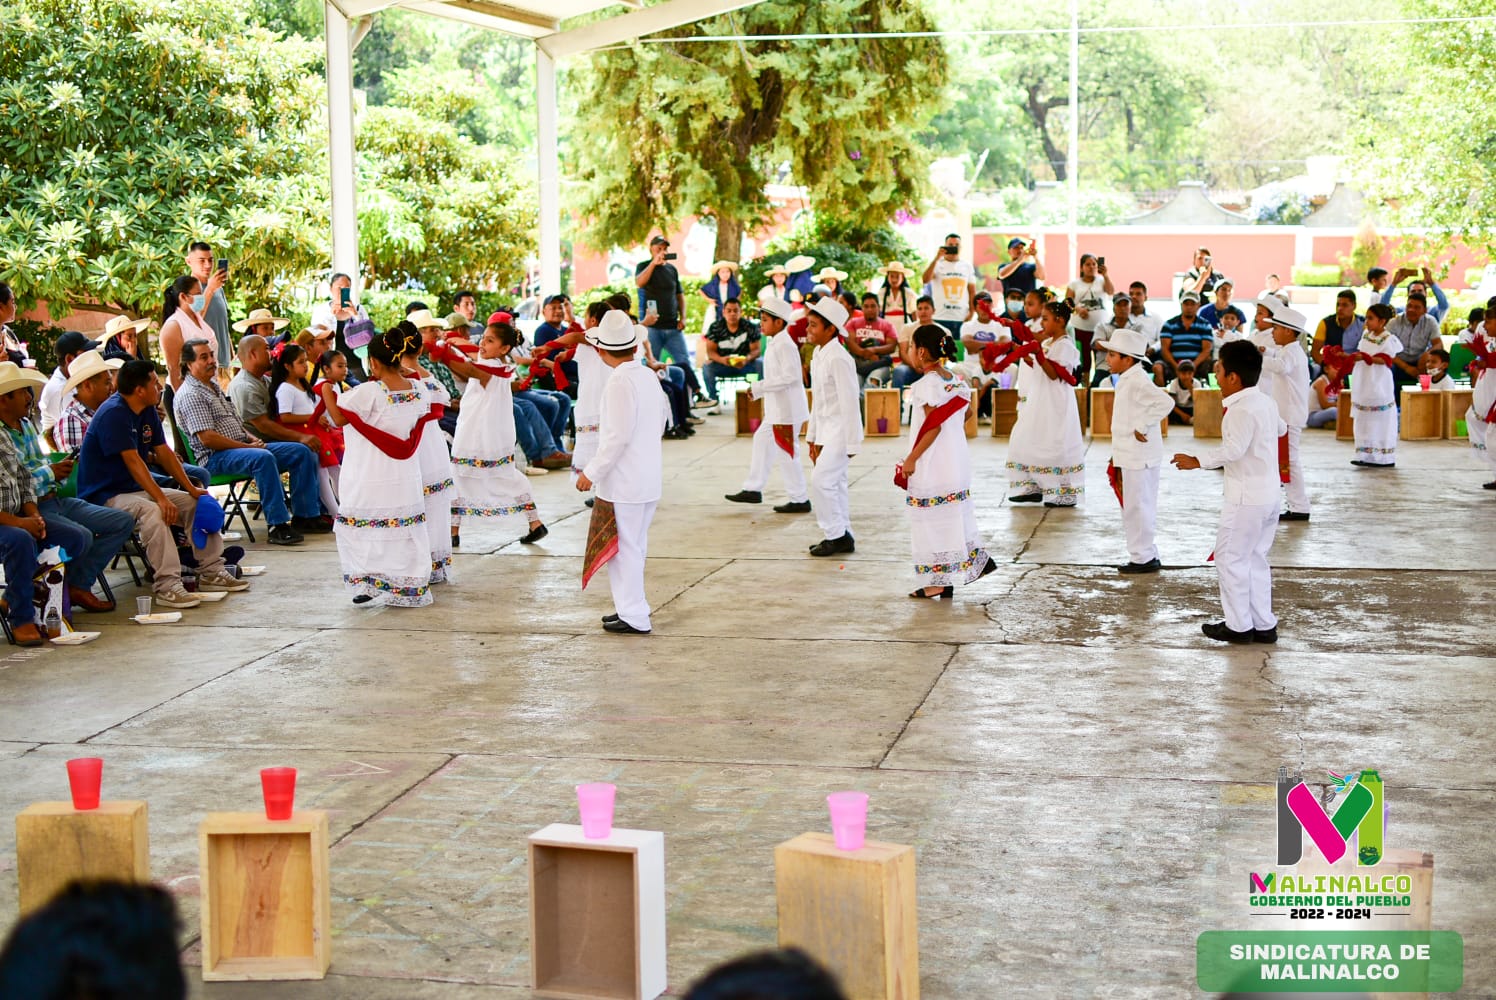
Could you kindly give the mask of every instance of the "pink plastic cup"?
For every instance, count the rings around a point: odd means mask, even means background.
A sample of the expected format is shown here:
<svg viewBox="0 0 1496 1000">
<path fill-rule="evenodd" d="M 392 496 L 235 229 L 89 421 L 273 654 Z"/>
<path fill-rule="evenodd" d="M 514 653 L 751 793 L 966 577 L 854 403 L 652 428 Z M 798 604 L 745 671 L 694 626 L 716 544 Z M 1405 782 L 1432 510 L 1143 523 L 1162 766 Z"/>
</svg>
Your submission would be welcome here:
<svg viewBox="0 0 1496 1000">
<path fill-rule="evenodd" d="M 853 791 L 834 792 L 827 796 L 835 845 L 838 849 L 850 851 L 859 849 L 864 846 L 869 796 L 865 793 Z"/>
<path fill-rule="evenodd" d="M 269 767 L 260 771 L 266 818 L 273 821 L 289 820 L 293 814 L 297 770 L 291 767 Z"/>
<path fill-rule="evenodd" d="M 748 425 L 750 431 L 755 432 L 760 427 L 762 422 L 761 418 L 749 418 Z"/>
<path fill-rule="evenodd" d="M 584 837 L 590 839 L 605 839 L 611 835 L 613 823 L 616 786 L 609 783 L 588 783 L 576 786 L 582 828 Z"/>
<path fill-rule="evenodd" d="M 101 783 L 103 762 L 101 758 L 89 757 L 68 760 L 66 764 L 74 809 L 82 811 L 97 809 L 100 803 Z"/>
<path fill-rule="evenodd" d="M 888 420 L 886 417 L 879 417 L 876 421 L 878 432 L 880 434 L 887 434 Z"/>
<path fill-rule="evenodd" d="M 1419 382 L 1421 391 L 1429 391 L 1431 388 L 1431 375 L 1427 373 L 1419 374 Z"/>
</svg>

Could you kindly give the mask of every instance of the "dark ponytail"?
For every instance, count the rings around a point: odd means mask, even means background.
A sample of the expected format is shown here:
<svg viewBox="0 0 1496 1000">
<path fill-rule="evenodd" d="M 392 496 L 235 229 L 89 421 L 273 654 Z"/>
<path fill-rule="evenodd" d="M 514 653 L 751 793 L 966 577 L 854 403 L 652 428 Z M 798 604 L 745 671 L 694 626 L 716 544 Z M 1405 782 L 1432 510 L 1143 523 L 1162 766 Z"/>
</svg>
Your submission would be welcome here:
<svg viewBox="0 0 1496 1000">
<path fill-rule="evenodd" d="M 912 339 L 914 346 L 927 352 L 929 356 L 938 361 L 945 359 L 953 360 L 956 355 L 955 339 L 946 328 L 935 324 L 927 324 L 919 327 L 914 333 Z"/>
<path fill-rule="evenodd" d="M 164 304 L 162 320 L 163 325 L 179 307 L 179 301 L 182 295 L 186 294 L 194 285 L 198 284 L 198 279 L 193 275 L 187 274 L 179 277 L 167 287 L 164 297 Z"/>
<path fill-rule="evenodd" d="M 369 356 L 386 367 L 398 369 L 400 360 L 404 355 L 420 350 L 421 339 L 418 331 L 409 322 L 402 322 L 370 340 L 368 347 Z"/>
</svg>

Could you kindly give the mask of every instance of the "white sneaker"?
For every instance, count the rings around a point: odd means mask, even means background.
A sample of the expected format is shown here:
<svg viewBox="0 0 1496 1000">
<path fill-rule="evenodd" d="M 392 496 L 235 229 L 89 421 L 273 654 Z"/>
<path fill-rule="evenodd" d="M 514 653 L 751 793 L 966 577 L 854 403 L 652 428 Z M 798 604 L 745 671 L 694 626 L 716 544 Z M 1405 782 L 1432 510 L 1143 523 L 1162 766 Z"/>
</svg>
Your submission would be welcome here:
<svg viewBox="0 0 1496 1000">
<path fill-rule="evenodd" d="M 237 592 L 250 590 L 250 583 L 234 577 L 226 572 L 220 571 L 218 573 L 207 575 L 200 575 L 198 581 L 198 588 L 199 592 L 213 593 L 218 592 Z"/>
<path fill-rule="evenodd" d="M 547 475 L 549 470 L 540 467 L 535 465 L 526 465 L 522 471 L 528 476 L 535 477 Z"/>
<path fill-rule="evenodd" d="M 174 609 L 184 609 L 198 607 L 201 603 L 200 599 L 177 584 L 169 591 L 154 593 L 154 602 L 161 606 Z"/>
</svg>

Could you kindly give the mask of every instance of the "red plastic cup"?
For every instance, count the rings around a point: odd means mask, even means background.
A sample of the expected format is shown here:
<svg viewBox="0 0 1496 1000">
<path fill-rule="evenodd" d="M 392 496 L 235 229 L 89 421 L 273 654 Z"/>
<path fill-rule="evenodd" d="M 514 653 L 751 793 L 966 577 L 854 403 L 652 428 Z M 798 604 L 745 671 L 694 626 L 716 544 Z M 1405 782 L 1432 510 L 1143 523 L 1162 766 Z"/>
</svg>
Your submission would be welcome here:
<svg viewBox="0 0 1496 1000">
<path fill-rule="evenodd" d="M 295 795 L 296 769 L 291 767 L 271 767 L 260 770 L 266 816 L 270 821 L 288 820 L 292 817 Z"/>
<path fill-rule="evenodd" d="M 70 759 L 66 762 L 72 799 L 75 810 L 83 811 L 97 809 L 100 803 L 101 783 L 103 762 L 100 757 Z"/>
<path fill-rule="evenodd" d="M 1423 373 L 1419 375 L 1420 391 L 1429 391 L 1431 388 L 1431 375 L 1427 373 Z"/>
</svg>

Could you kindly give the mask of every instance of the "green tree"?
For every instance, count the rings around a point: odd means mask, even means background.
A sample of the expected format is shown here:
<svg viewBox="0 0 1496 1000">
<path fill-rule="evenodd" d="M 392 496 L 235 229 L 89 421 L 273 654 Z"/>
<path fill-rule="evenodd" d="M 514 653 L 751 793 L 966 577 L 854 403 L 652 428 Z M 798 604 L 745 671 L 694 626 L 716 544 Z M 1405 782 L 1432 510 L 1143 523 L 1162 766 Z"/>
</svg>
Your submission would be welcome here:
<svg viewBox="0 0 1496 1000">
<path fill-rule="evenodd" d="M 914 138 L 939 108 L 946 77 L 944 49 L 937 39 L 882 37 L 851 41 L 639 42 L 595 55 L 570 88 L 577 105 L 570 145 L 585 190 L 580 199 L 584 241 L 597 248 L 640 242 L 653 227 L 695 213 L 716 219 L 718 258 L 738 260 L 744 228 L 765 220 L 769 211 L 764 184 L 781 179 L 806 187 L 817 212 L 868 225 L 884 224 L 898 208 L 917 204 L 927 188 L 928 152 Z M 922 31 L 933 27 L 919 0 L 767 0 L 748 8 L 664 33 L 666 38 L 706 35 L 776 35 L 784 33 Z"/>
<path fill-rule="evenodd" d="M 321 94 L 306 68 L 319 54 L 303 40 L 282 40 L 265 28 L 247 25 L 234 0 L 164 0 L 148 4 L 125 0 L 9 0 L 0 6 L 0 225 L 0 274 L 26 303 L 45 298 L 55 316 L 86 302 L 141 316 L 158 311 L 163 287 L 177 273 L 188 241 L 203 238 L 234 260 L 233 291 L 270 302 L 288 279 L 300 276 L 326 260 L 325 160 L 306 136 L 314 135 Z"/>
</svg>

